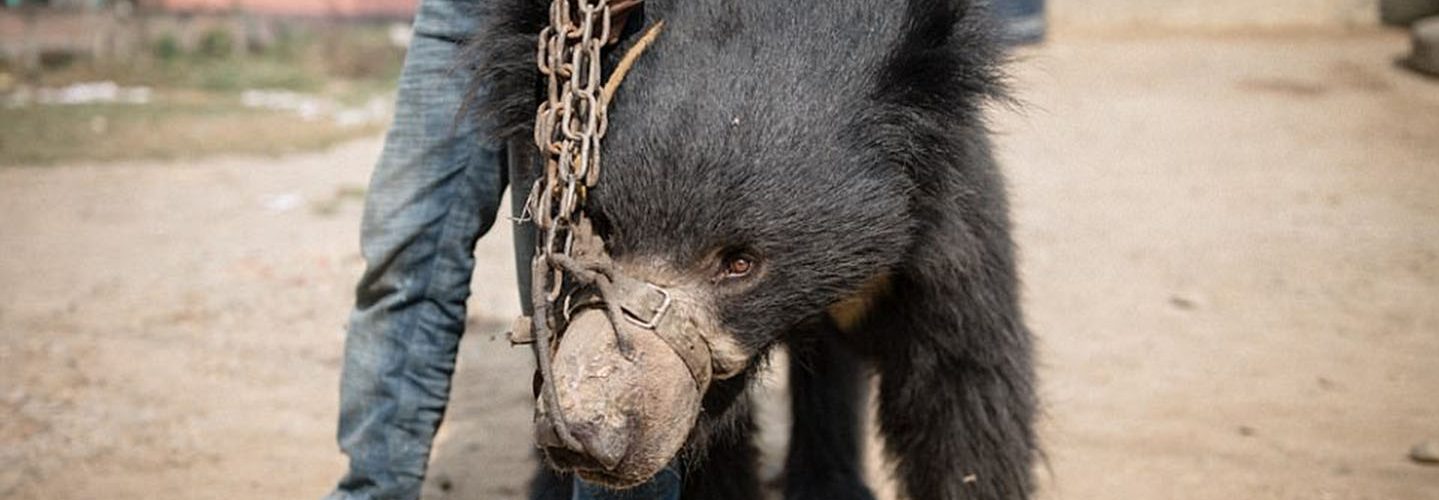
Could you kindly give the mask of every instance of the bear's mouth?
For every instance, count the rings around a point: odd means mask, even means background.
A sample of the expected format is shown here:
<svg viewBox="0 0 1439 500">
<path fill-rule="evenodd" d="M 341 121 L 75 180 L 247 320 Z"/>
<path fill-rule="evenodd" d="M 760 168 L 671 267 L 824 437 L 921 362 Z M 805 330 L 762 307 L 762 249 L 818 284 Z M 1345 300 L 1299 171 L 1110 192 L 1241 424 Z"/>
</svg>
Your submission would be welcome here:
<svg viewBox="0 0 1439 500">
<path fill-rule="evenodd" d="M 573 452 L 561 447 L 545 447 L 545 453 L 552 466 L 558 470 L 572 472 L 587 482 L 609 488 L 620 489 L 630 488 L 641 484 L 659 471 L 652 472 L 637 470 L 630 470 L 622 464 L 616 467 L 608 469 L 592 460 L 583 454 Z"/>
<path fill-rule="evenodd" d="M 628 487 L 644 482 L 674 461 L 699 421 L 702 400 L 713 380 L 737 376 L 750 362 L 751 354 L 727 331 L 721 327 L 706 286 L 649 265 L 616 264 L 607 274 L 608 284 L 572 291 L 562 302 L 565 311 L 558 341 L 551 341 L 550 350 L 550 368 L 537 392 L 536 437 L 553 466 L 610 487 Z"/>
<path fill-rule="evenodd" d="M 589 481 L 615 488 L 631 487 L 647 480 L 671 462 L 683 446 L 698 419 L 704 385 L 697 384 L 689 368 L 669 344 L 654 333 L 622 321 L 613 324 L 601 308 L 579 310 L 570 320 L 553 357 L 551 378 L 543 382 L 552 388 L 558 408 L 551 409 L 543 396 L 537 399 L 536 436 L 553 467 L 572 472 Z M 621 353 L 616 326 L 622 329 L 630 345 L 630 353 Z M 568 433 L 569 439 L 559 436 L 560 432 Z"/>
</svg>

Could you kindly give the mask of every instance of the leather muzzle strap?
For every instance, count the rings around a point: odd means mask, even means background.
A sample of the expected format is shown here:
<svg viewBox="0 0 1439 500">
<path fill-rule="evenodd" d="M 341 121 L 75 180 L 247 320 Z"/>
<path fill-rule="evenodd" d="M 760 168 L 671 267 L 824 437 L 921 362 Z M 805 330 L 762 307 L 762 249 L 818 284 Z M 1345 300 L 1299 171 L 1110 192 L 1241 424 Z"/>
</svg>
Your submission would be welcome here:
<svg viewBox="0 0 1439 500">
<path fill-rule="evenodd" d="M 602 297 L 591 288 L 571 297 L 566 308 L 566 316 L 573 316 L 576 311 L 586 308 L 604 308 L 606 300 L 614 302 L 625 317 L 612 323 L 615 329 L 624 329 L 623 335 L 655 335 L 665 342 L 686 366 L 701 394 L 706 389 L 714 374 L 711 350 L 690 311 L 677 305 L 673 296 L 668 290 L 649 283 L 617 274 L 614 278 L 609 289 L 610 297 Z"/>
</svg>

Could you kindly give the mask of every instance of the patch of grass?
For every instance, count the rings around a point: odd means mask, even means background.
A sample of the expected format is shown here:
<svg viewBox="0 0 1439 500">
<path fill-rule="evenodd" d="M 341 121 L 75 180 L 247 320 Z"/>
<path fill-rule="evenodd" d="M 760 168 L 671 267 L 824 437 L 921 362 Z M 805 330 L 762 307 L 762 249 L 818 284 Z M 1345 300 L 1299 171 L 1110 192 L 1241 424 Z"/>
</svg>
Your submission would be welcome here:
<svg viewBox="0 0 1439 500">
<path fill-rule="evenodd" d="M 29 75 L 30 83 L 43 86 L 57 86 L 84 81 L 110 80 L 125 86 L 141 85 L 167 89 L 195 89 L 228 92 L 249 89 L 280 89 L 313 93 L 337 82 L 363 87 L 383 87 L 392 89 L 403 62 L 404 51 L 390 42 L 388 32 L 381 26 L 354 25 L 341 27 L 281 30 L 275 41 L 264 47 L 252 47 L 248 53 L 236 53 L 236 35 L 220 27 L 204 32 L 195 47 L 185 50 L 174 34 L 162 34 L 150 42 L 150 50 L 134 60 L 118 61 L 93 60 L 77 61 L 69 54 L 56 54 L 38 75 Z"/>
<path fill-rule="evenodd" d="M 158 60 L 167 62 L 177 60 L 183 53 L 178 39 L 172 34 L 166 34 L 161 36 L 152 43 L 151 48 L 154 57 Z"/>
<path fill-rule="evenodd" d="M 212 28 L 201 35 L 198 50 L 198 54 L 206 58 L 213 59 L 224 59 L 231 56 L 235 41 L 233 36 L 228 30 L 221 28 Z"/>
<path fill-rule="evenodd" d="M 41 165 L 81 161 L 100 161 L 142 159 L 187 159 L 222 153 L 238 153 L 275 155 L 324 148 L 345 140 L 379 133 L 384 127 L 379 124 L 356 127 L 341 127 L 328 120 L 303 121 L 292 113 L 244 108 L 234 96 L 193 92 L 160 96 L 150 105 L 109 104 L 73 106 L 35 106 L 13 109 L 0 108 L 0 165 Z"/>
<path fill-rule="evenodd" d="M 319 71 L 302 63 L 269 56 L 240 56 L 225 58 L 179 56 L 170 59 L 159 58 L 125 64 L 75 65 L 59 70 L 42 73 L 36 83 L 42 86 L 61 86 L 72 83 L 90 81 L 113 81 L 124 86 L 146 86 L 159 89 L 186 89 L 225 92 L 237 92 L 248 89 L 280 89 L 307 92 L 312 92 L 324 88 L 331 78 Z M 374 82 L 382 86 L 386 82 Z"/>
<path fill-rule="evenodd" d="M 314 91 L 323 87 L 326 81 L 325 77 L 313 73 L 298 65 L 260 58 L 229 61 L 212 59 L 177 67 L 165 68 L 170 78 L 165 82 L 156 82 L 156 86 L 169 84 L 175 86 L 220 91 L 241 91 L 247 89 L 283 89 L 299 91 Z"/>
</svg>

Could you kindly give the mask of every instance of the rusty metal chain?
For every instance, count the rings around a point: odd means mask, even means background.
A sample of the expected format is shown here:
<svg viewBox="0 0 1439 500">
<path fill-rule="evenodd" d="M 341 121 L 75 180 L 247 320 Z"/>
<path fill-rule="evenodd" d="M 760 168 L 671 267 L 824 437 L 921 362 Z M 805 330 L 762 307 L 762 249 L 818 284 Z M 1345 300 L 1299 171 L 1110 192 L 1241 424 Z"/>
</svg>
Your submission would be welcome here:
<svg viewBox="0 0 1439 500">
<path fill-rule="evenodd" d="M 539 235 L 538 248 L 532 266 L 532 299 L 535 307 L 530 325 L 535 338 L 534 350 L 542 377 L 551 378 L 551 359 L 558 325 L 554 323 L 555 307 L 564 292 L 567 276 L 577 275 L 586 282 L 594 280 L 571 259 L 577 236 L 592 238 L 592 234 L 577 235 L 578 229 L 590 233 L 581 208 L 589 189 L 598 182 L 600 171 L 600 143 L 607 129 L 606 104 L 601 98 L 601 50 L 611 39 L 611 8 L 608 0 L 554 0 L 549 8 L 550 24 L 540 32 L 536 60 L 537 66 L 545 81 L 545 98 L 537 112 L 534 140 L 543 159 L 543 174 L 532 188 L 526 207 Z M 541 395 L 543 411 L 551 413 L 556 434 L 568 447 L 582 449 L 569 430 L 551 383 L 546 383 Z"/>
<path fill-rule="evenodd" d="M 536 64 L 546 81 L 546 100 L 539 106 L 534 139 L 544 159 L 544 175 L 531 194 L 531 209 L 537 225 L 545 234 L 544 252 L 547 256 L 555 250 L 568 251 L 571 242 L 558 240 L 561 233 L 576 223 L 575 216 L 587 190 L 597 182 L 599 175 L 599 145 L 607 126 L 604 107 L 601 103 L 601 50 L 610 36 L 610 9 L 607 0 L 554 0 L 550 10 L 551 25 L 541 31 Z M 559 292 L 557 287 L 549 292 L 550 300 L 557 299 Z"/>
<path fill-rule="evenodd" d="M 618 322 L 625 318 L 638 326 L 653 330 L 669 305 L 668 291 L 650 285 L 664 304 L 644 320 L 623 312 L 620 297 L 635 297 L 633 280 L 617 275 L 583 208 L 590 189 L 596 185 L 601 173 L 600 146 L 608 126 L 607 108 L 619 83 L 642 51 L 653 41 L 664 22 L 651 26 L 619 61 L 608 81 L 602 83 L 601 49 L 619 40 L 618 32 L 628 16 L 623 15 L 644 0 L 552 0 L 549 13 L 551 23 L 540 32 L 536 58 L 537 67 L 545 82 L 545 98 L 537 110 L 534 140 L 543 160 L 543 174 L 533 185 L 518 222 L 534 222 L 537 231 L 536 254 L 531 264 L 531 297 L 534 308 L 532 315 L 516 324 L 516 335 L 532 345 L 540 374 L 546 381 L 552 380 L 552 357 L 558 348 L 559 336 L 571 311 L 570 297 L 576 287 L 591 287 L 599 292 L 599 304 L 615 327 L 616 345 L 622 357 L 632 360 L 633 346 Z M 572 449 L 582 449 L 569 430 L 552 383 L 544 383 L 541 390 L 540 412 L 549 416 L 557 437 Z"/>
</svg>

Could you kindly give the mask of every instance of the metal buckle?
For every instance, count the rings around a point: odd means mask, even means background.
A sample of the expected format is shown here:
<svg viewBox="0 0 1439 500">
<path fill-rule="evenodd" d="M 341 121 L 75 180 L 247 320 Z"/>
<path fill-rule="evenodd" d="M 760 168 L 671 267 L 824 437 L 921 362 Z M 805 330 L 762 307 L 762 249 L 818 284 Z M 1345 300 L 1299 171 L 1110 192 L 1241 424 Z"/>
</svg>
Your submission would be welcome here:
<svg viewBox="0 0 1439 500">
<path fill-rule="evenodd" d="M 652 330 L 656 328 L 670 307 L 672 302 L 672 297 L 668 291 L 651 283 L 646 282 L 645 285 L 661 294 L 663 298 L 660 306 L 655 309 L 652 317 L 648 320 L 642 321 L 626 308 L 622 308 L 625 318 L 632 323 L 642 328 Z"/>
</svg>

